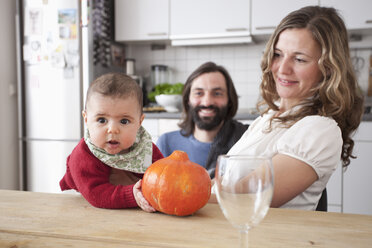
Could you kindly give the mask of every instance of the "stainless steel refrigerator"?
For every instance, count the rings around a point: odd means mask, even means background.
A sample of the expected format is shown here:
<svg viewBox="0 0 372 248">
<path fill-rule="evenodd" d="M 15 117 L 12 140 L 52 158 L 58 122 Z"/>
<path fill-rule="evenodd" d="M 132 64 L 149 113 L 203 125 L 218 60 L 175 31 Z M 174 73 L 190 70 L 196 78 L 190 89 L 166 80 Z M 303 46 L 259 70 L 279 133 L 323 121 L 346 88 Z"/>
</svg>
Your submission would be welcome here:
<svg viewBox="0 0 372 248">
<path fill-rule="evenodd" d="M 81 115 L 84 99 L 84 93 L 89 83 L 89 70 L 87 60 L 88 55 L 84 46 L 87 38 L 84 29 L 86 20 L 82 18 L 81 4 L 86 1 L 78 0 L 17 0 L 17 16 L 16 14 L 18 49 L 17 53 L 18 59 L 18 84 L 20 168 L 21 189 L 40 192 L 61 192 L 58 184 L 65 171 L 67 158 L 82 136 L 83 130 L 83 123 Z"/>
</svg>

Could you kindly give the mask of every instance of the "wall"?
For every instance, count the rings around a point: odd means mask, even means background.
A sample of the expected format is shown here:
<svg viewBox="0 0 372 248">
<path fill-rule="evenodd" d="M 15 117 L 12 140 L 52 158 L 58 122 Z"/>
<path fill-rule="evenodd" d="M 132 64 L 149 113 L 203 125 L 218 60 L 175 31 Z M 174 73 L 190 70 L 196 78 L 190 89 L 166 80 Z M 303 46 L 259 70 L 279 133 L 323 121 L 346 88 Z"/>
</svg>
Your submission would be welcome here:
<svg viewBox="0 0 372 248">
<path fill-rule="evenodd" d="M 0 3 L 0 27 L 1 33 L 0 48 L 1 60 L 0 73 L 1 77 L 0 84 L 0 114 L 1 118 L 0 127 L 0 136 L 1 140 L 0 151 L 0 189 L 18 189 L 18 148 L 17 117 L 16 74 L 15 19 L 15 11 L 16 1 L 12 0 L 2 0 Z"/>
<path fill-rule="evenodd" d="M 265 44 L 261 43 L 259 44 L 237 45 L 211 46 L 191 47 L 174 47 L 168 46 L 163 50 L 151 50 L 151 45 L 132 45 L 128 46 L 126 57 L 134 57 L 136 60 L 136 74 L 150 76 L 151 64 L 164 64 L 169 66 L 172 71 L 172 83 L 179 82 L 184 83 L 191 72 L 204 62 L 211 61 L 223 66 L 229 71 L 233 80 L 239 96 L 239 109 L 254 107 L 257 100 L 259 91 L 258 87 L 261 73 L 260 68 L 260 61 Z"/>
<path fill-rule="evenodd" d="M 169 66 L 172 70 L 173 77 L 172 82 L 185 82 L 189 74 L 205 61 L 212 61 L 223 66 L 230 72 L 239 96 L 239 109 L 254 108 L 259 95 L 259 86 L 261 74 L 260 66 L 260 62 L 265 46 L 265 40 L 258 43 L 243 45 L 199 46 L 201 47 L 177 47 L 167 46 L 162 50 L 151 50 L 151 46 L 147 44 L 133 45 L 128 45 L 126 52 L 126 58 L 136 58 L 136 74 L 149 77 L 152 64 L 164 64 Z M 351 56 L 359 60 L 352 60 L 356 62 L 357 72 L 362 90 L 367 91 L 368 87 L 368 75 L 369 57 L 372 53 L 372 35 L 365 35 L 362 41 L 350 43 L 351 51 Z"/>
</svg>

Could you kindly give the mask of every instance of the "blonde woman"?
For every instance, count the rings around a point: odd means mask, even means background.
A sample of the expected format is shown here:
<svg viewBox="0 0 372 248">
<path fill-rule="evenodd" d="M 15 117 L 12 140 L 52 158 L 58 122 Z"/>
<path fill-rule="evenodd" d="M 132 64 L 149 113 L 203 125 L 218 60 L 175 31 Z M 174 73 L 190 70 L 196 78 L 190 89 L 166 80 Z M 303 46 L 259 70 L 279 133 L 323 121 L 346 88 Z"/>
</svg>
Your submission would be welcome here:
<svg viewBox="0 0 372 248">
<path fill-rule="evenodd" d="M 261 85 L 262 102 L 258 105 L 262 115 L 256 119 L 242 137 L 230 150 L 228 154 L 259 154 L 272 157 L 275 176 L 275 187 L 271 206 L 298 209 L 315 210 L 324 189 L 330 177 L 340 163 L 345 167 L 349 165 L 354 145 L 351 135 L 358 127 L 363 113 L 363 101 L 349 56 L 348 35 L 344 23 L 335 9 L 315 6 L 308 6 L 291 13 L 282 20 L 271 37 L 266 47 L 261 64 L 263 75 Z"/>
</svg>

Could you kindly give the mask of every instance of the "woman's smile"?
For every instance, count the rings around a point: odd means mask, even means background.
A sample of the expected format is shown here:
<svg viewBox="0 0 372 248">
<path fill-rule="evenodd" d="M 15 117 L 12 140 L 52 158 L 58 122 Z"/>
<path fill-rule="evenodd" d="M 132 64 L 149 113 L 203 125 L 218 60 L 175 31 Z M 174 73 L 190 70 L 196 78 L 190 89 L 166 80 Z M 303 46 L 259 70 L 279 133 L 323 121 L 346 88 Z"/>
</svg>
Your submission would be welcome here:
<svg viewBox="0 0 372 248">
<path fill-rule="evenodd" d="M 279 77 L 277 79 L 280 84 L 284 86 L 290 86 L 295 84 L 299 82 L 297 81 L 291 80 L 287 80 Z"/>
</svg>

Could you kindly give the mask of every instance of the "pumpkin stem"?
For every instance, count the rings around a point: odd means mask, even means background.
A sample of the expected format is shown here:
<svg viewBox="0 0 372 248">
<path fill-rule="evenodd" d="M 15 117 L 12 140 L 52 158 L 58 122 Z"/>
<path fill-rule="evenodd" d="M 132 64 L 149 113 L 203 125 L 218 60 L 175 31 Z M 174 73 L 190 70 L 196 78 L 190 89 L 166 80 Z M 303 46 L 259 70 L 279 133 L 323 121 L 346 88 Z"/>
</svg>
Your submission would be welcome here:
<svg viewBox="0 0 372 248">
<path fill-rule="evenodd" d="M 171 159 L 179 161 L 185 161 L 189 160 L 189 158 L 186 152 L 180 150 L 176 150 L 168 157 Z"/>
</svg>

